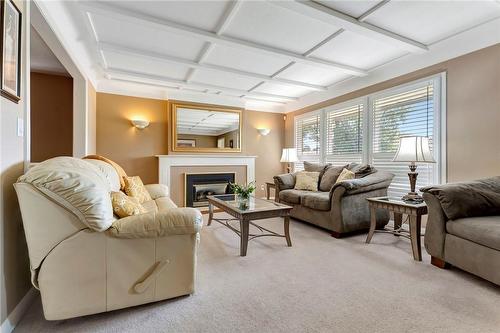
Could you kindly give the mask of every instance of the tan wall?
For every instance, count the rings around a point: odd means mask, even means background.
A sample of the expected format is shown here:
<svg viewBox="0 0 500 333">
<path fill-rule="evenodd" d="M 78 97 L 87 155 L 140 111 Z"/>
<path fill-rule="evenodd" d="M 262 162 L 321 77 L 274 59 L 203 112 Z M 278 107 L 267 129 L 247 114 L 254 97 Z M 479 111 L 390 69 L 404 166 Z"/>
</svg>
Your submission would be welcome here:
<svg viewBox="0 0 500 333">
<path fill-rule="evenodd" d="M 294 133 L 293 129 L 295 116 L 313 110 L 336 104 L 438 73 L 445 71 L 447 75 L 447 174 L 449 182 L 474 179 L 490 176 L 500 175 L 500 154 L 497 146 L 500 141 L 500 133 L 498 129 L 500 122 L 500 44 L 493 46 L 465 55 L 365 88 L 288 114 L 285 126 L 285 141 L 287 147 L 292 147 Z"/>
<path fill-rule="evenodd" d="M 230 148 L 230 140 L 233 140 L 233 148 L 238 148 L 239 144 L 238 140 L 239 130 L 233 130 L 235 131 L 228 132 L 222 135 L 217 137 L 217 140 L 221 138 L 224 138 L 224 147 L 229 148 Z"/>
<path fill-rule="evenodd" d="M 0 96 L 0 203 L 0 268 L 1 272 L 0 283 L 0 322 L 4 322 L 8 316 L 31 288 L 27 247 L 23 230 L 21 217 L 16 195 L 12 185 L 23 172 L 24 152 L 24 137 L 18 137 L 16 131 L 18 118 L 24 119 L 24 107 L 26 100 L 26 90 L 24 85 L 29 77 L 26 64 L 26 26 L 23 26 L 23 33 L 21 42 L 22 52 L 21 74 L 22 80 L 21 101 L 16 104 Z M 26 14 L 26 2 L 14 0 L 21 12 Z"/>
<path fill-rule="evenodd" d="M 89 114 L 88 117 L 89 121 L 88 122 L 88 146 L 87 150 L 88 154 L 96 154 L 96 91 L 92 84 L 91 85 L 90 80 L 87 85 L 88 103 L 88 107 L 87 109 Z"/>
<path fill-rule="evenodd" d="M 199 148 L 216 148 L 217 146 L 217 136 L 201 135 L 180 134 L 179 134 L 177 135 L 178 139 L 191 139 L 196 140 L 196 147 Z"/>
<path fill-rule="evenodd" d="M 97 154 L 106 156 L 120 164 L 129 175 L 139 175 L 145 183 L 158 183 L 158 161 L 155 155 L 167 154 L 167 102 L 163 100 L 148 99 L 101 93 L 97 93 L 97 101 L 96 105 L 97 115 Z M 140 130 L 132 126 L 130 120 L 134 118 L 143 118 L 149 120 L 150 124 L 147 128 Z"/>
<path fill-rule="evenodd" d="M 109 157 L 122 165 L 129 174 L 141 176 L 145 183 L 158 182 L 158 162 L 154 155 L 175 153 L 167 150 L 167 140 L 169 140 L 167 118 L 167 101 L 140 98 L 117 95 L 97 93 L 97 153 Z M 283 114 L 259 112 L 246 110 L 243 113 L 243 126 L 242 131 L 243 143 L 241 155 L 256 155 L 256 170 L 257 196 L 265 196 L 265 191 L 260 188 L 267 181 L 272 181 L 273 176 L 283 172 L 283 166 L 279 161 L 283 144 L 284 132 Z M 135 115 L 142 116 L 151 121 L 151 125 L 144 130 L 140 131 L 132 127 L 129 120 Z M 271 133 L 264 137 L 257 132 L 257 128 L 266 127 L 271 129 Z M 172 185 L 171 193 L 181 192 L 184 190 Z"/>
<path fill-rule="evenodd" d="M 73 80 L 71 77 L 32 72 L 30 77 L 31 79 L 31 111 L 30 115 L 31 125 L 31 162 L 39 162 L 57 156 L 72 156 L 73 152 Z"/>
</svg>

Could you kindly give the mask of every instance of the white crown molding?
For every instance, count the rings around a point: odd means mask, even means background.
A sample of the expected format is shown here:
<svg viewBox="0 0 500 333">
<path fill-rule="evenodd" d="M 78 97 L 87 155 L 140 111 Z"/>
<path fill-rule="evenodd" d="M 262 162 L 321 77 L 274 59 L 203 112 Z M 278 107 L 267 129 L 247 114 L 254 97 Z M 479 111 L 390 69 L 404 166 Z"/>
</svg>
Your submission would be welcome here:
<svg viewBox="0 0 500 333">
<path fill-rule="evenodd" d="M 480 49 L 500 43 L 500 18 L 497 18 L 435 43 L 429 46 L 429 51 L 423 54 L 408 54 L 374 69 L 370 71 L 368 76 L 351 78 L 330 86 L 327 92 L 313 92 L 305 96 L 301 97 L 298 101 L 287 103 L 284 107 L 286 113 L 292 112 L 360 89 L 433 65 Z"/>
</svg>

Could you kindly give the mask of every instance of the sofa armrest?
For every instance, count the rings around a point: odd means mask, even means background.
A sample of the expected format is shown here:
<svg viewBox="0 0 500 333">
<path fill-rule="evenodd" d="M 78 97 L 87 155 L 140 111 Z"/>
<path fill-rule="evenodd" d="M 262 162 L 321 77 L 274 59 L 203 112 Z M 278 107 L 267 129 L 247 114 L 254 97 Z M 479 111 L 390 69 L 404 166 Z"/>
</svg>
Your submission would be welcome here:
<svg viewBox="0 0 500 333">
<path fill-rule="evenodd" d="M 170 210 L 161 212 L 150 212 L 143 214 L 135 215 L 116 220 L 107 231 L 110 236 L 117 238 L 156 238 L 173 235 L 195 234 L 200 231 L 203 223 L 203 219 L 200 211 L 193 208 L 175 208 Z"/>
<path fill-rule="evenodd" d="M 274 178 L 274 182 L 276 186 L 276 193 L 277 193 L 282 190 L 289 189 L 293 189 L 295 185 L 296 179 L 295 174 L 291 173 L 286 173 L 288 174 L 283 174 L 272 177 Z"/>
<path fill-rule="evenodd" d="M 444 249 L 446 233 L 446 227 L 447 219 L 439 200 L 436 196 L 430 193 L 423 193 L 423 197 L 428 207 L 428 216 L 425 233 L 424 244 L 427 251 L 431 256 L 445 260 L 444 255 Z"/>
<path fill-rule="evenodd" d="M 339 187 L 345 188 L 345 195 L 351 195 L 371 191 L 378 189 L 384 188 L 388 188 L 391 182 L 394 177 L 394 174 L 382 171 L 378 171 L 378 172 L 368 175 L 362 178 L 359 178 L 342 181 L 336 184 L 332 187 L 331 192 L 332 193 Z"/>
<path fill-rule="evenodd" d="M 169 196 L 169 193 L 168 186 L 161 184 L 148 184 L 144 186 L 152 198 L 154 200 L 161 197 L 165 197 Z"/>
</svg>

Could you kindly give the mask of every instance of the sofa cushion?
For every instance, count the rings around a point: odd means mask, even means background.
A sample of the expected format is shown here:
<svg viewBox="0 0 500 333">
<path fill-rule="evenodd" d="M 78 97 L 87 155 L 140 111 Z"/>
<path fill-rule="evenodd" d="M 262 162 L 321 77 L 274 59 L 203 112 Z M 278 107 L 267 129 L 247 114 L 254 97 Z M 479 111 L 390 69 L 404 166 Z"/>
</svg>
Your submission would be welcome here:
<svg viewBox="0 0 500 333">
<path fill-rule="evenodd" d="M 91 159 L 85 159 L 84 161 L 88 163 L 90 163 L 96 166 L 101 171 L 108 182 L 111 191 L 116 192 L 120 191 L 121 187 L 121 184 L 120 177 L 113 166 L 112 165 L 101 160 Z"/>
<path fill-rule="evenodd" d="M 313 172 L 319 172 L 318 184 L 318 188 L 325 171 L 332 165 L 329 163 L 325 164 L 321 164 L 304 161 L 303 163 L 304 165 L 304 171 Z"/>
<path fill-rule="evenodd" d="M 127 177 L 127 175 L 123 168 L 120 165 L 113 161 L 103 156 L 97 155 L 89 155 L 84 157 L 84 159 L 95 160 L 99 160 L 107 163 L 111 165 L 115 170 L 119 177 L 120 185 L 120 189 L 123 190 L 125 186 L 124 177 Z"/>
<path fill-rule="evenodd" d="M 318 187 L 319 172 L 313 172 L 301 171 L 296 174 L 296 180 L 294 189 L 298 190 L 302 190 L 317 191 Z"/>
<path fill-rule="evenodd" d="M 302 198 L 302 205 L 309 208 L 316 210 L 327 211 L 331 210 L 330 209 L 331 202 L 329 192 L 310 192 L 305 194 L 304 194 Z"/>
<path fill-rule="evenodd" d="M 446 228 L 447 232 L 453 235 L 493 249 L 500 250 L 500 216 L 486 216 L 484 217 L 473 217 L 465 218 L 449 221 L 446 224 Z"/>
<path fill-rule="evenodd" d="M 441 204 L 442 208 L 448 219 L 453 220 L 461 218 L 479 216 L 489 216 L 500 215 L 500 176 L 472 181 L 432 186 L 421 188 L 421 192 L 428 192 L 437 197 Z"/>
<path fill-rule="evenodd" d="M 374 173 L 378 171 L 371 165 L 360 165 L 356 163 L 352 163 L 346 168 L 349 170 L 355 173 L 355 178 L 362 178 L 369 175 Z"/>
<path fill-rule="evenodd" d="M 322 191 L 330 191 L 330 190 L 336 182 L 337 179 L 343 170 L 343 169 L 347 167 L 347 165 L 342 165 L 344 166 L 329 166 L 325 171 L 320 181 L 319 190 Z"/>
<path fill-rule="evenodd" d="M 286 189 L 288 190 L 283 190 L 279 192 L 279 197 L 280 201 L 284 201 L 288 203 L 295 204 L 300 204 L 301 202 L 301 197 L 308 193 L 312 193 L 310 191 L 300 190 L 290 189 Z"/>
</svg>

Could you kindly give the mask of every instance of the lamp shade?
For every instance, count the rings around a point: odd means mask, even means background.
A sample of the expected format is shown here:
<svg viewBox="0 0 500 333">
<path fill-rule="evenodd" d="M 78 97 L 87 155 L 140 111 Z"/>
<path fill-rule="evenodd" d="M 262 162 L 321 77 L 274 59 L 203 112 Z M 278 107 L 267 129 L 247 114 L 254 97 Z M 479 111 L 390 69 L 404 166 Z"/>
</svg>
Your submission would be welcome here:
<svg viewBox="0 0 500 333">
<path fill-rule="evenodd" d="M 428 137 L 418 136 L 404 136 L 400 138 L 399 146 L 395 156 L 393 160 L 395 162 L 421 162 L 434 163 L 435 161 L 430 150 Z"/>
<path fill-rule="evenodd" d="M 294 148 L 284 148 L 282 152 L 282 154 L 280 162 L 284 162 L 291 163 L 299 161 L 298 158 L 297 154 L 297 150 Z"/>
</svg>

